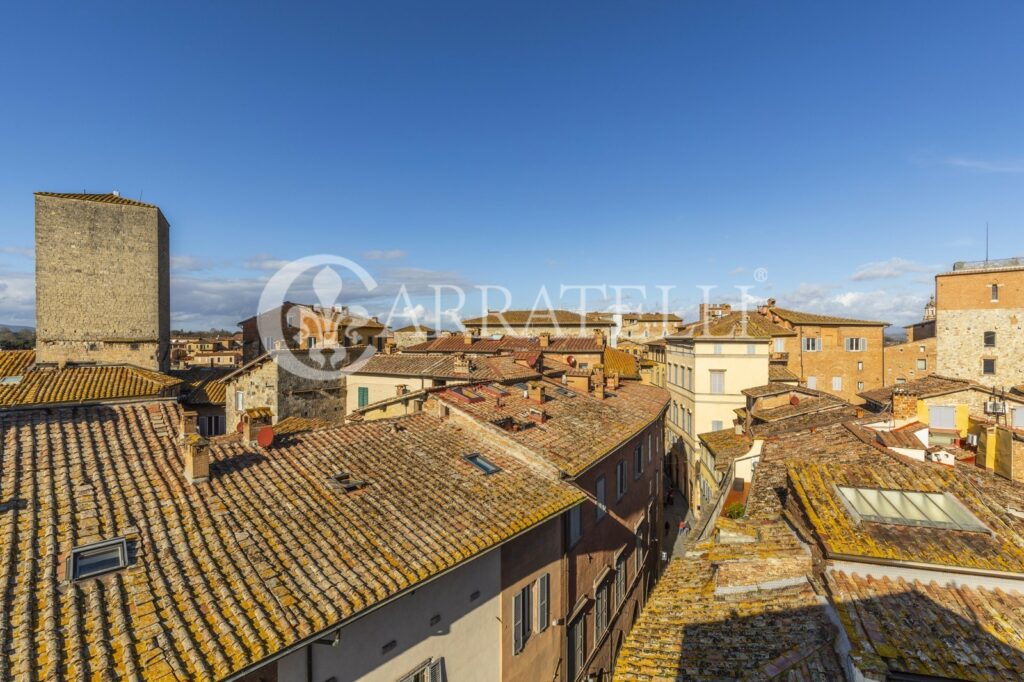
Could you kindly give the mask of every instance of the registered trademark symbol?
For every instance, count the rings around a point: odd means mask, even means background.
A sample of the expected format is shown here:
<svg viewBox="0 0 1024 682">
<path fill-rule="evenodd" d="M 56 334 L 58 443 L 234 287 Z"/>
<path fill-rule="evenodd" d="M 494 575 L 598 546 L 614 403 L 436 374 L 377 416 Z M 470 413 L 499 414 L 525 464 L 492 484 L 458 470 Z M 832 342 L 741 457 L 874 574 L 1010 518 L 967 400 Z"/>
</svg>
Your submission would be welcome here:
<svg viewBox="0 0 1024 682">
<path fill-rule="evenodd" d="M 753 273 L 753 277 L 755 281 L 759 282 L 763 282 L 767 281 L 768 277 L 768 272 L 766 268 L 761 267 L 756 269 Z"/>
</svg>

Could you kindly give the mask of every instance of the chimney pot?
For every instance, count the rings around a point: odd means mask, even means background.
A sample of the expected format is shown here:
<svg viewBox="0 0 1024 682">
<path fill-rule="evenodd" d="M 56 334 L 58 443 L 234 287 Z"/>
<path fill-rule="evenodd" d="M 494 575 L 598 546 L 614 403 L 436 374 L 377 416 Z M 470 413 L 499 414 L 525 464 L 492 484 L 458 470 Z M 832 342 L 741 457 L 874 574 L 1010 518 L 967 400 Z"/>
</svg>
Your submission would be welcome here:
<svg viewBox="0 0 1024 682">
<path fill-rule="evenodd" d="M 188 438 L 185 445 L 185 477 L 192 484 L 208 481 L 210 464 L 209 447 L 208 441 L 196 434 L 192 434 Z"/>
<path fill-rule="evenodd" d="M 179 434 L 180 437 L 186 437 L 198 433 L 197 424 L 198 416 L 196 411 L 184 411 L 181 416 Z"/>
<path fill-rule="evenodd" d="M 538 381 L 533 381 L 528 384 L 527 395 L 528 399 L 539 404 L 544 402 L 545 396 L 545 390 L 543 384 Z"/>
<path fill-rule="evenodd" d="M 605 387 L 602 382 L 598 382 L 594 388 L 594 397 L 599 400 L 605 400 Z"/>
</svg>

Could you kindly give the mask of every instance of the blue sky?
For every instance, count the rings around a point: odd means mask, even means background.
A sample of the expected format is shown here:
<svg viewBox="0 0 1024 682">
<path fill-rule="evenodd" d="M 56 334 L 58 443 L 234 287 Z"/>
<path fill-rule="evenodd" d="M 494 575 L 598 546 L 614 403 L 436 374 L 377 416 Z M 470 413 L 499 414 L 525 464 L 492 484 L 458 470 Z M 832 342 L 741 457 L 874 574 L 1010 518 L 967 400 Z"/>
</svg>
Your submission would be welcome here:
<svg viewBox="0 0 1024 682">
<path fill-rule="evenodd" d="M 691 3 L 586 3 L 77 3 L 19 3 L 6 8 L 0 41 L 0 323 L 32 324 L 33 191 L 110 191 L 160 204 L 172 224 L 173 308 L 176 327 L 230 325 L 252 312 L 263 281 L 277 262 L 325 252 L 364 264 L 381 285 L 376 295 L 351 299 L 385 314 L 403 282 L 414 306 L 432 307 L 431 283 L 505 285 L 517 307 L 530 307 L 543 284 L 557 304 L 561 284 L 647 285 L 649 301 L 633 293 L 627 303 L 658 307 L 657 285 L 675 286 L 670 305 L 691 319 L 703 284 L 734 298 L 737 284 L 783 305 L 908 323 L 918 316 L 937 270 L 957 260 L 984 258 L 984 224 L 991 223 L 993 257 L 1024 255 L 1024 6 L 1019 3 Z M 466 312 L 478 312 L 481 299 L 470 291 Z M 579 296 L 571 293 L 560 302 L 575 308 Z"/>
</svg>

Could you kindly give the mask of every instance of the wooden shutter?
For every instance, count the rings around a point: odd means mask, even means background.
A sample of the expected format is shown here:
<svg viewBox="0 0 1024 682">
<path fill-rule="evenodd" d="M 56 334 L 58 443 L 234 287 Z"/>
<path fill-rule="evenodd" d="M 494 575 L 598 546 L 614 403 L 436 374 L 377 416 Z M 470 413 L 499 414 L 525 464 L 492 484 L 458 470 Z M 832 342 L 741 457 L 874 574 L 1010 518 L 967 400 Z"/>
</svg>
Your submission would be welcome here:
<svg viewBox="0 0 1024 682">
<path fill-rule="evenodd" d="M 445 677 L 444 658 L 439 658 L 434 661 L 432 661 L 429 667 L 429 682 L 445 682 Z"/>
<path fill-rule="evenodd" d="M 543 632 L 547 628 L 550 621 L 549 598 L 549 586 L 550 578 L 549 574 L 544 574 L 540 579 L 538 589 L 538 631 Z"/>
</svg>

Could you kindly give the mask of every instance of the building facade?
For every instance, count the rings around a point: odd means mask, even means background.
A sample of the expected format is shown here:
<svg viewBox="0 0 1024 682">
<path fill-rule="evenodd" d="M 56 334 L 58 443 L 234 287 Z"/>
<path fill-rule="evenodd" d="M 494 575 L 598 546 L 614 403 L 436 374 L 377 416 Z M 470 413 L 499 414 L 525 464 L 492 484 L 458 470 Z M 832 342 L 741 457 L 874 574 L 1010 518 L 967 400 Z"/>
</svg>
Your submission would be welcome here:
<svg viewBox="0 0 1024 682">
<path fill-rule="evenodd" d="M 111 194 L 68 194 L 40 192 L 35 195 L 36 229 L 36 308 L 37 362 L 44 364 L 85 363 L 108 364 L 128 364 L 157 371 L 167 371 L 170 360 L 170 309 L 169 224 L 158 207 Z"/>
<path fill-rule="evenodd" d="M 935 279 L 936 297 L 937 369 L 940 374 L 974 380 L 991 387 L 1009 388 L 1024 383 L 1024 258 L 996 261 L 968 262 L 956 263 L 951 271 L 937 275 Z"/>
</svg>

